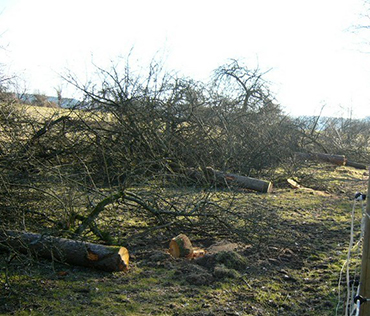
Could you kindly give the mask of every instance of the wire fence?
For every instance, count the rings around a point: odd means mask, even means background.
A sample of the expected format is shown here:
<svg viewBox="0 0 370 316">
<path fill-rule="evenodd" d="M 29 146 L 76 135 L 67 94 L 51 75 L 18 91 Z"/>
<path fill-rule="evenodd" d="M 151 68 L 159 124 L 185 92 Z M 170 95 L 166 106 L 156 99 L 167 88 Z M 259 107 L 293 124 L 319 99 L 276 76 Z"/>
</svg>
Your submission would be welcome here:
<svg viewBox="0 0 370 316">
<path fill-rule="evenodd" d="M 360 273 L 361 251 L 365 229 L 365 221 L 367 214 L 365 204 L 366 195 L 357 192 L 354 199 L 351 214 L 350 239 L 346 259 L 342 266 L 339 277 L 338 286 L 338 302 L 335 315 L 337 316 L 341 306 L 343 306 L 344 314 L 346 316 L 360 316 L 360 308 L 362 303 L 367 300 L 362 298 L 360 295 Z M 360 205 L 361 216 L 356 215 L 357 205 Z M 345 282 L 342 280 L 345 273 Z M 345 299 L 341 299 L 344 295 Z M 355 243 L 355 237 L 357 241 Z"/>
</svg>

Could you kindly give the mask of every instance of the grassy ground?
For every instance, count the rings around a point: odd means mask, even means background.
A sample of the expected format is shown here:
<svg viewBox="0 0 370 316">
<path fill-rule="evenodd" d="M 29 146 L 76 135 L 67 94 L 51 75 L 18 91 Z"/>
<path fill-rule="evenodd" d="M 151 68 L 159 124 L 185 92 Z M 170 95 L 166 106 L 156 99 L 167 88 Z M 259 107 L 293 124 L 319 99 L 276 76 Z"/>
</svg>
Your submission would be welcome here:
<svg viewBox="0 0 370 316">
<path fill-rule="evenodd" d="M 202 238 L 201 234 L 189 236 L 195 246 L 206 248 L 212 245 L 224 246 L 228 252 L 222 252 L 216 261 L 211 264 L 204 261 L 190 261 L 171 258 L 166 251 L 170 240 L 167 234 L 154 239 L 145 239 L 140 243 L 127 245 L 132 256 L 130 270 L 125 273 L 107 273 L 45 261 L 33 261 L 26 257 L 17 257 L 6 266 L 7 256 L 1 255 L 0 294 L 0 314 L 27 315 L 259 315 L 334 315 L 342 315 L 345 286 L 338 294 L 338 283 L 342 267 L 346 259 L 350 234 L 350 221 L 355 191 L 366 191 L 367 175 L 362 171 L 347 167 L 336 167 L 328 165 L 313 165 L 301 169 L 296 179 L 303 185 L 315 190 L 291 189 L 283 185 L 276 187 L 273 193 L 268 195 L 242 192 L 238 193 L 236 200 L 243 207 L 247 206 L 254 210 L 249 214 L 256 219 L 253 233 L 248 241 L 230 246 L 229 242 L 220 237 Z M 356 227 L 355 240 L 358 239 L 361 214 L 361 203 L 356 201 Z M 355 275 L 359 262 L 359 251 L 354 251 L 355 260 L 351 261 L 351 276 Z M 338 295 L 342 298 L 338 304 Z M 341 284 L 346 284 L 343 277 Z"/>
</svg>

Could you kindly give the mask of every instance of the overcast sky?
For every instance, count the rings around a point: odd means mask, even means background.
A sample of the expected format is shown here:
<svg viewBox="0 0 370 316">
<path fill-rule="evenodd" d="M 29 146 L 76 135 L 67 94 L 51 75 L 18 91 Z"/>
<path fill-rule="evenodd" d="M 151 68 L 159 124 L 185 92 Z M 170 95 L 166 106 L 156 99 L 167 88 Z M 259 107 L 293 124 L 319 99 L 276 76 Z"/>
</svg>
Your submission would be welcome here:
<svg viewBox="0 0 370 316">
<path fill-rule="evenodd" d="M 271 89 L 287 115 L 318 115 L 325 104 L 323 115 L 335 115 L 360 117 L 370 115 L 370 54 L 363 53 L 370 50 L 370 32 L 352 32 L 353 26 L 366 22 L 360 16 L 367 13 L 363 0 L 229 0 L 225 1 L 211 0 L 128 0 L 0 0 L 0 43 L 4 48 L 0 54 L 1 61 L 8 73 L 15 73 L 26 81 L 29 92 L 39 91 L 49 95 L 55 95 L 55 88 L 64 84 L 58 75 L 68 68 L 82 78 L 86 78 L 91 70 L 91 60 L 104 67 L 121 56 L 126 56 L 132 47 L 134 56 L 144 65 L 156 55 L 164 59 L 167 68 L 201 81 L 207 81 L 212 71 L 230 58 L 242 59 L 250 68 L 258 67 L 263 71 L 271 70 L 264 77 L 271 82 Z"/>
</svg>

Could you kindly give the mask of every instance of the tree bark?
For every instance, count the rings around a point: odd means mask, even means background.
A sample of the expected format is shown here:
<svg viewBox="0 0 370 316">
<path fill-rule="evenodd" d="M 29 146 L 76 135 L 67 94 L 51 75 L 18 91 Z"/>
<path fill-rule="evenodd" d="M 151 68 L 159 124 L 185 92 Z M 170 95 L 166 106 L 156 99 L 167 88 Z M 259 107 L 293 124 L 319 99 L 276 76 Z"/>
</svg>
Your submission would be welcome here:
<svg viewBox="0 0 370 316">
<path fill-rule="evenodd" d="M 180 234 L 172 239 L 169 246 L 169 252 L 174 258 L 178 258 L 183 257 L 189 258 L 192 256 L 193 252 L 193 248 L 191 242 L 187 236 L 183 234 Z"/>
<path fill-rule="evenodd" d="M 346 157 L 343 155 L 338 155 L 319 153 L 307 153 L 297 152 L 296 155 L 300 158 L 302 159 L 317 160 L 328 162 L 338 165 L 346 165 L 347 161 Z"/>
<path fill-rule="evenodd" d="M 362 169 L 366 170 L 369 168 L 366 165 L 359 163 L 349 160 L 348 159 L 346 165 L 349 166 L 353 167 L 357 169 Z"/>
<path fill-rule="evenodd" d="M 48 259 L 57 260 L 74 265 L 89 267 L 109 272 L 120 271 L 124 271 L 128 270 L 129 260 L 129 253 L 125 247 L 120 247 L 108 246 L 62 238 L 55 237 L 26 232 L 16 231 L 0 231 L 0 246 L 24 253 L 28 253 Z"/>
<path fill-rule="evenodd" d="M 265 193 L 269 193 L 272 192 L 273 186 L 271 182 L 231 173 L 225 173 L 214 169 L 208 166 L 205 171 L 207 180 L 211 183 L 216 185 L 227 186 L 249 189 L 252 190 Z M 188 171 L 187 175 L 192 178 L 200 180 L 204 178 L 204 174 L 199 171 L 193 169 Z"/>
<path fill-rule="evenodd" d="M 194 247 L 193 247 L 191 242 L 189 238 L 184 234 L 180 234 L 172 239 L 169 246 L 169 253 L 175 258 L 182 258 L 193 259 L 201 257 L 205 255 L 205 250 L 200 248 Z"/>
</svg>

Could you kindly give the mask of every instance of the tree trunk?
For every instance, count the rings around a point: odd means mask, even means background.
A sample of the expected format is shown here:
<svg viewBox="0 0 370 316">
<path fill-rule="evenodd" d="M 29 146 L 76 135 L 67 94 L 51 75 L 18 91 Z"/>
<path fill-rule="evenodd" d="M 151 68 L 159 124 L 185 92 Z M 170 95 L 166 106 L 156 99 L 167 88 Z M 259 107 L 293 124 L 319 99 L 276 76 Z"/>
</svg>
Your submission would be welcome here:
<svg viewBox="0 0 370 316">
<path fill-rule="evenodd" d="M 300 158 L 302 159 L 317 160 L 328 162 L 338 165 L 346 165 L 347 161 L 346 157 L 343 155 L 338 155 L 319 153 L 305 153 L 297 152 L 296 155 Z"/>
<path fill-rule="evenodd" d="M 55 259 L 69 264 L 93 268 L 109 272 L 118 271 L 124 271 L 128 270 L 129 258 L 129 253 L 125 247 L 116 247 L 79 241 L 68 239 L 42 235 L 33 233 L 16 231 L 0 231 L 0 246 L 24 253 L 30 253 L 33 255 L 49 259 Z"/>
<path fill-rule="evenodd" d="M 352 161 L 348 160 L 347 161 L 346 165 L 349 166 L 353 167 L 357 169 L 362 169 L 366 170 L 369 168 L 366 165 Z"/>
<path fill-rule="evenodd" d="M 274 185 L 270 182 L 249 177 L 236 174 L 220 172 L 210 167 L 207 167 L 205 171 L 206 175 L 205 176 L 209 182 L 216 185 L 241 188 L 248 189 L 260 192 L 267 193 L 271 193 Z M 204 174 L 194 169 L 190 169 L 192 170 L 188 170 L 187 175 L 193 179 L 200 180 L 204 178 Z"/>
</svg>

